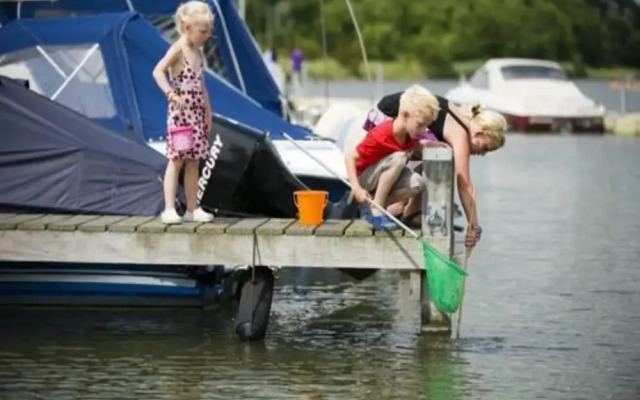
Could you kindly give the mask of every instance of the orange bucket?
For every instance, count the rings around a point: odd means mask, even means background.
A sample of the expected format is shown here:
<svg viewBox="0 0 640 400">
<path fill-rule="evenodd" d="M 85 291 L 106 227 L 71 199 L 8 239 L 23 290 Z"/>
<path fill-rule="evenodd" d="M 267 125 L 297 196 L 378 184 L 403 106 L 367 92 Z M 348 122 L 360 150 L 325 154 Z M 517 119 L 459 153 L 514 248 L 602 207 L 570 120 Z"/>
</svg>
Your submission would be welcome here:
<svg viewBox="0 0 640 400">
<path fill-rule="evenodd" d="M 322 223 L 323 219 L 324 208 L 325 208 L 328 196 L 328 192 L 324 191 L 304 190 L 294 191 L 294 202 L 298 210 L 299 218 L 298 218 L 301 225 L 310 225 L 314 226 Z"/>
</svg>

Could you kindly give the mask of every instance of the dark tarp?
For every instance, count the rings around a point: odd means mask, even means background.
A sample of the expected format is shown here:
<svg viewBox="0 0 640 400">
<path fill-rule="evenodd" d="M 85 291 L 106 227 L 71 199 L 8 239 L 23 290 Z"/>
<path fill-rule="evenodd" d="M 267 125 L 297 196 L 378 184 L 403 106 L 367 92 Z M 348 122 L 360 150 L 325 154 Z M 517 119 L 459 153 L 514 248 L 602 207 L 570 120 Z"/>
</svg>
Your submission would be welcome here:
<svg viewBox="0 0 640 400">
<path fill-rule="evenodd" d="M 107 129 L 72 110 L 27 89 L 19 82 L 0 76 L 0 208 L 15 210 L 45 210 L 49 212 L 88 212 L 110 214 L 143 215 L 157 215 L 163 208 L 162 178 L 166 164 L 166 158 L 149 147 Z"/>
</svg>

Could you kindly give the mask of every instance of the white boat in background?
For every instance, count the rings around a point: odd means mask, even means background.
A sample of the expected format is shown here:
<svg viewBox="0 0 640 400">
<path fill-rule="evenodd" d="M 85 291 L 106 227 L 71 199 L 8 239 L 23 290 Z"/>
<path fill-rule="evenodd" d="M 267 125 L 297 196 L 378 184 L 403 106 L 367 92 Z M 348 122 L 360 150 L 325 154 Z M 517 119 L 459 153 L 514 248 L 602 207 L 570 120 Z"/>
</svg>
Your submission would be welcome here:
<svg viewBox="0 0 640 400">
<path fill-rule="evenodd" d="M 517 58 L 492 58 L 479 67 L 468 81 L 464 80 L 455 88 L 447 92 L 445 96 L 452 101 L 462 103 L 470 103 L 481 102 L 486 108 L 501 112 L 506 118 L 512 130 L 523 131 L 603 132 L 605 108 L 588 97 L 570 80 L 557 62 L 545 60 Z"/>
</svg>

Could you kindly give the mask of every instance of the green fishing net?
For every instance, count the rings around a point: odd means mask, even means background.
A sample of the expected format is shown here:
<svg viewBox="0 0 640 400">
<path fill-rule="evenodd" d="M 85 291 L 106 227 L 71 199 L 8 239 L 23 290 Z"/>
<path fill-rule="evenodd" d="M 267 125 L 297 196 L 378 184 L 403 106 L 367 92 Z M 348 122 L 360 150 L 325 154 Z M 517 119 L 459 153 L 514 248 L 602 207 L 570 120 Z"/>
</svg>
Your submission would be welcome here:
<svg viewBox="0 0 640 400">
<path fill-rule="evenodd" d="M 452 314 L 458 310 L 463 296 L 464 286 L 464 280 L 468 273 L 459 267 L 452 261 L 427 243 L 423 241 L 423 250 L 425 266 L 427 274 L 427 281 L 430 299 L 440 312 Z"/>
</svg>

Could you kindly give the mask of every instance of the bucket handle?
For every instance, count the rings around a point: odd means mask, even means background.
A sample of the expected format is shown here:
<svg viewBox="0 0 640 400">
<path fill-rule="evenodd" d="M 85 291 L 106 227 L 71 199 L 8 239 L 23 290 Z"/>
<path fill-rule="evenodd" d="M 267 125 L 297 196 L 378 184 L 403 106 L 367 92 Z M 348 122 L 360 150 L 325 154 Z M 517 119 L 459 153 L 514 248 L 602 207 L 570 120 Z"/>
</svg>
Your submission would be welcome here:
<svg viewBox="0 0 640 400">
<path fill-rule="evenodd" d="M 298 193 L 296 192 L 293 193 L 294 197 L 294 203 L 296 207 L 299 207 L 298 202 Z M 325 207 L 328 201 L 328 192 L 324 191 L 323 193 L 324 197 L 324 205 Z"/>
</svg>

